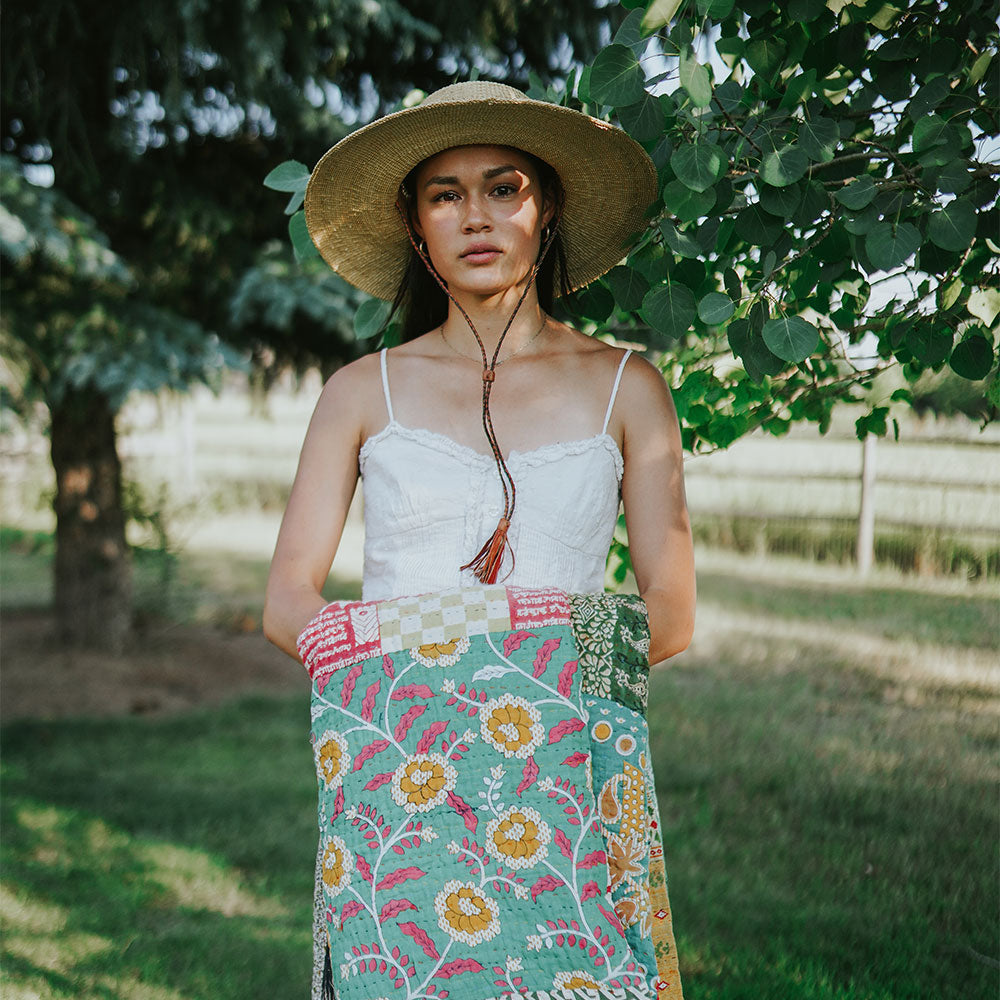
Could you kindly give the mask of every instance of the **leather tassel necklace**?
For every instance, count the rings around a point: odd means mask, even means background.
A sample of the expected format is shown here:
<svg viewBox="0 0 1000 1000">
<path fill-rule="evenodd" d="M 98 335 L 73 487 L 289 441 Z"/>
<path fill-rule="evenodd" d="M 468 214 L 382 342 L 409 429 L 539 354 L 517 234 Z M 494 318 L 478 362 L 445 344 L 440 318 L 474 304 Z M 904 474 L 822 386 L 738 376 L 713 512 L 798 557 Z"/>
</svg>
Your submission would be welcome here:
<svg viewBox="0 0 1000 1000">
<path fill-rule="evenodd" d="M 510 552 L 511 566 L 504 578 L 514 569 L 514 553 L 507 537 L 516 502 L 516 486 L 501 452 L 493 426 L 490 411 L 490 397 L 496 374 L 501 346 L 537 275 L 539 269 L 556 235 L 557 227 L 555 222 L 551 223 L 537 259 L 533 265 L 519 299 L 498 340 L 492 358 L 488 358 L 484 344 L 470 316 L 449 290 L 447 284 L 437 271 L 426 252 L 415 238 L 406 213 L 397 200 L 396 206 L 412 246 L 431 274 L 450 300 L 461 313 L 473 334 L 480 350 L 483 367 L 482 415 L 483 427 L 497 466 L 504 498 L 504 508 L 495 531 L 469 563 L 459 567 L 463 571 L 469 568 L 480 583 L 495 584 L 506 553 Z"/>
</svg>

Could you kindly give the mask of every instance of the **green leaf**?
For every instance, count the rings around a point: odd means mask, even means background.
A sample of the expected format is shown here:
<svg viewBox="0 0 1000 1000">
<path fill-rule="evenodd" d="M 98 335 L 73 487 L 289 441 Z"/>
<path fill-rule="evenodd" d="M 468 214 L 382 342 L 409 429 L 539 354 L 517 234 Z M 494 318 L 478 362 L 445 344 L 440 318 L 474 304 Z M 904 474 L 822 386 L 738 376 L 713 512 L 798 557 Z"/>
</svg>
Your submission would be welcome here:
<svg viewBox="0 0 1000 1000">
<path fill-rule="evenodd" d="M 734 6 L 735 0 L 697 0 L 697 8 L 699 12 L 703 17 L 707 17 L 717 21 L 722 20 L 729 16 L 732 12 Z"/>
<path fill-rule="evenodd" d="M 956 159 L 942 167 L 937 180 L 937 191 L 944 193 L 953 193 L 958 194 L 967 190 L 972 181 L 968 166 L 968 161 L 961 159 Z"/>
<path fill-rule="evenodd" d="M 638 271 L 628 266 L 620 265 L 613 268 L 605 277 L 618 306 L 626 312 L 631 312 L 640 308 L 645 295 L 649 289 L 649 281 Z"/>
<path fill-rule="evenodd" d="M 790 219 L 800 204 L 802 194 L 801 186 L 775 187 L 762 183 L 759 188 L 760 202 L 761 207 L 770 214 L 783 219 Z"/>
<path fill-rule="evenodd" d="M 851 217 L 843 219 L 844 228 L 853 235 L 862 236 L 866 235 L 879 222 L 880 216 L 874 204 Z"/>
<path fill-rule="evenodd" d="M 839 130 L 835 122 L 821 117 L 816 117 L 802 122 L 799 129 L 799 146 L 813 162 L 827 162 L 833 158 L 840 136 Z"/>
<path fill-rule="evenodd" d="M 611 40 L 613 44 L 619 44 L 631 47 L 638 57 L 647 44 L 643 37 L 642 26 L 643 12 L 634 9 L 624 20 Z"/>
<path fill-rule="evenodd" d="M 682 221 L 691 221 L 704 216 L 715 206 L 716 196 L 714 190 L 708 190 L 704 192 L 695 192 L 679 180 L 674 180 L 665 186 L 663 193 L 664 202 L 667 208 L 678 218 Z"/>
<path fill-rule="evenodd" d="M 683 146 L 675 151 L 671 161 L 676 176 L 687 188 L 700 193 L 706 191 L 722 176 L 726 165 L 725 157 L 718 146 L 707 143 L 698 143 Z"/>
<path fill-rule="evenodd" d="M 674 253 L 684 258 L 697 259 L 703 255 L 704 250 L 701 245 L 691 234 L 677 230 L 669 219 L 664 219 L 660 224 L 660 230 L 667 244 Z"/>
<path fill-rule="evenodd" d="M 836 200 L 847 208 L 856 211 L 865 208 L 876 196 L 877 190 L 872 178 L 867 174 L 858 178 L 837 192 L 835 196 Z"/>
<path fill-rule="evenodd" d="M 921 153 L 943 144 L 949 141 L 952 130 L 946 121 L 936 114 L 929 114 L 917 120 L 914 124 L 912 140 L 913 152 Z"/>
<path fill-rule="evenodd" d="M 912 98 L 907 106 L 906 112 L 911 120 L 915 122 L 928 114 L 949 95 L 951 91 L 950 82 L 947 76 L 938 76 L 919 88 Z"/>
<path fill-rule="evenodd" d="M 368 299 L 359 306 L 354 317 L 354 328 L 355 336 L 360 340 L 365 340 L 379 333 L 385 324 L 391 310 L 391 303 L 377 299 Z"/>
<path fill-rule="evenodd" d="M 615 300 L 611 291 L 602 281 L 596 281 L 571 295 L 571 307 L 582 317 L 600 323 L 605 322 L 615 308 Z"/>
<path fill-rule="evenodd" d="M 766 376 L 776 375 L 784 369 L 786 363 L 770 351 L 760 336 L 752 331 L 747 321 L 739 318 L 727 327 L 729 345 L 734 354 L 741 359 L 748 375 L 755 383 L 760 384 Z"/>
<path fill-rule="evenodd" d="M 592 65 L 589 83 L 591 99 L 599 103 L 619 107 L 632 105 L 638 103 L 644 95 L 644 76 L 640 65 L 633 51 L 625 45 L 613 44 L 604 48 L 597 56 Z"/>
<path fill-rule="evenodd" d="M 992 344 L 979 334 L 973 334 L 956 345 L 949 360 L 949 364 L 953 371 L 962 377 L 973 381 L 985 378 L 989 373 L 994 363 L 994 352 Z"/>
<path fill-rule="evenodd" d="M 702 322 L 709 326 L 718 326 L 729 320 L 735 311 L 735 305 L 729 296 L 720 292 L 711 292 L 704 296 L 698 304 L 697 309 L 698 316 Z"/>
<path fill-rule="evenodd" d="M 282 162 L 268 173 L 263 182 L 264 186 L 272 190 L 284 192 L 304 192 L 310 176 L 310 172 L 306 166 L 300 162 L 293 160 Z"/>
<path fill-rule="evenodd" d="M 874 226 L 865 239 L 865 247 L 872 264 L 880 270 L 888 270 L 902 264 L 912 256 L 921 245 L 921 235 L 912 223 L 904 223 L 894 226 L 888 222 L 881 222 Z"/>
<path fill-rule="evenodd" d="M 738 303 L 742 298 L 742 282 L 737 272 L 732 268 L 727 268 L 724 273 L 723 278 L 725 288 L 730 297 Z"/>
<path fill-rule="evenodd" d="M 690 48 L 685 48 L 680 52 L 679 67 L 679 74 L 680 84 L 687 93 L 695 107 L 707 107 L 711 104 L 712 94 L 711 81 L 707 67 L 699 64 Z"/>
<path fill-rule="evenodd" d="M 746 92 L 739 82 L 730 77 L 715 88 L 713 95 L 718 105 L 726 112 L 732 114 L 741 112 L 743 99 Z"/>
<path fill-rule="evenodd" d="M 730 69 L 734 68 L 737 63 L 742 57 L 745 47 L 745 41 L 737 35 L 733 36 L 723 37 L 716 42 L 715 48 L 717 53 L 723 61 Z"/>
<path fill-rule="evenodd" d="M 773 38 L 755 38 L 747 44 L 745 51 L 746 60 L 753 70 L 766 81 L 770 80 L 781 65 L 786 51 L 785 43 L 779 39 Z"/>
<path fill-rule="evenodd" d="M 916 322 L 908 331 L 904 340 L 904 345 L 914 357 L 929 367 L 934 367 L 943 363 L 951 353 L 954 337 L 950 328 L 939 326 L 927 318 Z"/>
<path fill-rule="evenodd" d="M 817 75 L 816 70 L 812 68 L 791 78 L 785 85 L 785 91 L 780 103 L 780 107 L 786 109 L 792 109 L 801 103 L 805 103 L 815 94 Z"/>
<path fill-rule="evenodd" d="M 669 24 L 684 0 L 653 0 L 647 9 L 642 21 L 643 32 L 649 34 Z"/>
<path fill-rule="evenodd" d="M 641 315 L 651 327 L 671 340 L 677 340 L 688 332 L 696 314 L 696 307 L 694 294 L 688 287 L 668 278 L 665 282 L 651 289 L 644 298 L 641 310 Z"/>
<path fill-rule="evenodd" d="M 798 363 L 810 356 L 817 348 L 819 341 L 819 330 L 800 316 L 791 316 L 768 320 L 763 326 L 762 335 L 765 343 L 770 351 L 783 360 L 790 363 Z"/>
<path fill-rule="evenodd" d="M 956 199 L 940 210 L 932 213 L 928 220 L 928 235 L 935 244 L 945 250 L 958 251 L 967 249 L 975 234 L 977 222 L 975 210 L 968 202 Z"/>
<path fill-rule="evenodd" d="M 642 99 L 635 104 L 618 108 L 618 117 L 625 130 L 637 141 L 644 142 L 659 139 L 664 132 L 665 120 L 662 106 L 658 98 L 644 92 Z"/>
<path fill-rule="evenodd" d="M 789 0 L 787 10 L 788 15 L 792 20 L 804 23 L 808 23 L 816 19 L 826 8 L 826 0 Z"/>
<path fill-rule="evenodd" d="M 285 207 L 284 214 L 288 215 L 292 215 L 304 204 L 305 191 L 303 190 L 293 192 Z"/>
<path fill-rule="evenodd" d="M 761 164 L 760 175 L 765 182 L 775 187 L 783 187 L 796 182 L 803 177 L 809 166 L 808 157 L 804 151 L 796 146 L 788 145 L 773 152 L 766 154 Z"/>
<path fill-rule="evenodd" d="M 768 246 L 778 238 L 783 228 L 780 222 L 773 216 L 763 210 L 759 204 L 753 204 L 740 211 L 736 218 L 736 233 L 749 243 L 756 246 Z"/>
<path fill-rule="evenodd" d="M 319 252 L 309 234 L 304 211 L 300 210 L 289 218 L 288 229 L 296 259 L 301 262 L 313 257 L 319 257 Z"/>
</svg>

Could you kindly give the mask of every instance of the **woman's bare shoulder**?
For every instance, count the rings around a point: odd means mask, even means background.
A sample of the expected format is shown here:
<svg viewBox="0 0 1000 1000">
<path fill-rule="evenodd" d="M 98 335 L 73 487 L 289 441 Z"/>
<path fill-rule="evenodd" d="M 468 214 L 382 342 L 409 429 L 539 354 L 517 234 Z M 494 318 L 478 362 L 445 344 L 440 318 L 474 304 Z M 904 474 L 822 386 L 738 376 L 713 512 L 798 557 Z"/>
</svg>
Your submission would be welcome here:
<svg viewBox="0 0 1000 1000">
<path fill-rule="evenodd" d="M 675 408 L 669 386 L 662 372 L 648 359 L 635 351 L 630 357 L 623 372 L 616 409 L 625 423 L 630 426 L 647 428 L 657 425 L 675 426 L 677 421 Z"/>
<path fill-rule="evenodd" d="M 315 410 L 314 423 L 322 424 L 330 433 L 347 434 L 362 440 L 385 423 L 386 415 L 382 389 L 379 353 L 375 352 L 361 357 L 339 368 L 329 377 L 324 385 Z"/>
</svg>

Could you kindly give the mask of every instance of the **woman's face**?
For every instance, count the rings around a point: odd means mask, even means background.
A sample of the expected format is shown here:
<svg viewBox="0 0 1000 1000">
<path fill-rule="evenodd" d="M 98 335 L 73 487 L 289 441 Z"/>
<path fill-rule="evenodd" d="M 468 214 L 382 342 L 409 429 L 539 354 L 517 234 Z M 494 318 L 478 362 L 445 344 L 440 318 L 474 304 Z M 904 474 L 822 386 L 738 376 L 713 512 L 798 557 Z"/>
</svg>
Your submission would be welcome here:
<svg viewBox="0 0 1000 1000">
<path fill-rule="evenodd" d="M 430 259 L 453 293 L 464 291 L 483 298 L 495 295 L 521 283 L 538 257 L 541 229 L 552 217 L 554 206 L 542 190 L 538 174 L 529 158 L 518 150 L 503 146 L 472 145 L 451 148 L 426 160 L 417 171 L 415 185 L 415 229 L 426 242 Z"/>
</svg>

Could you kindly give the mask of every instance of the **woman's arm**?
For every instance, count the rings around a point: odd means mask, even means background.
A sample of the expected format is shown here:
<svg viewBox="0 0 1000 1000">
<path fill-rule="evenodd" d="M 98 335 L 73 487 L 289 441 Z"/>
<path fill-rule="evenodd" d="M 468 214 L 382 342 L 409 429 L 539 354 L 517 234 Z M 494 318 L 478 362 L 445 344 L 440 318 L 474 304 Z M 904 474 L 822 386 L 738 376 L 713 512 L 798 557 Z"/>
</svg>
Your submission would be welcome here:
<svg viewBox="0 0 1000 1000">
<path fill-rule="evenodd" d="M 297 659 L 296 639 L 303 628 L 327 602 L 320 596 L 343 531 L 342 530 L 358 479 L 358 457 L 362 436 L 365 401 L 363 372 L 367 358 L 336 372 L 324 386 L 306 434 L 294 483 L 281 525 L 267 583 L 263 616 L 263 632 L 270 641 Z"/>
<path fill-rule="evenodd" d="M 639 357 L 627 364 L 619 396 L 619 412 L 623 421 L 624 469 L 622 492 L 632 565 L 638 589 L 648 608 L 651 636 L 650 663 L 656 663 L 680 652 L 688 646 L 693 632 L 696 591 L 692 539 L 683 481 L 683 463 L 680 430 L 672 398 L 659 370 Z"/>
</svg>

